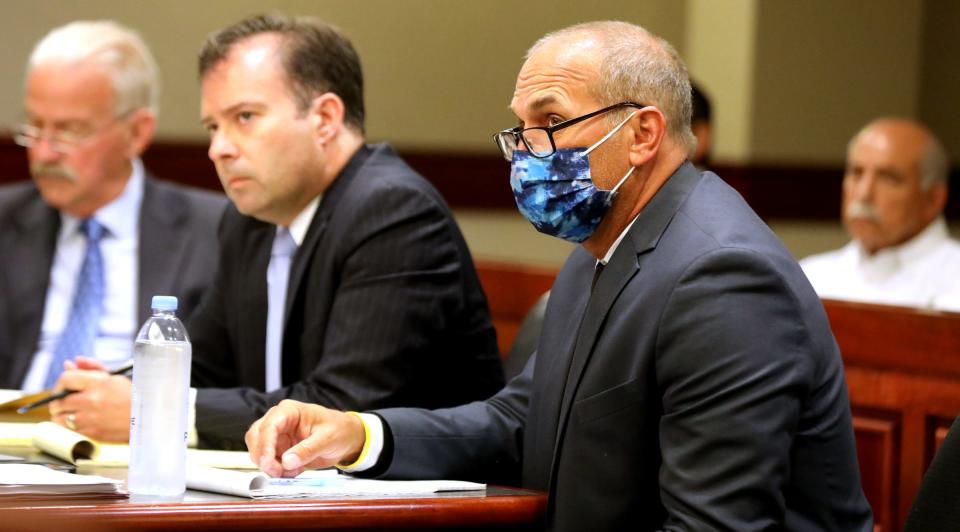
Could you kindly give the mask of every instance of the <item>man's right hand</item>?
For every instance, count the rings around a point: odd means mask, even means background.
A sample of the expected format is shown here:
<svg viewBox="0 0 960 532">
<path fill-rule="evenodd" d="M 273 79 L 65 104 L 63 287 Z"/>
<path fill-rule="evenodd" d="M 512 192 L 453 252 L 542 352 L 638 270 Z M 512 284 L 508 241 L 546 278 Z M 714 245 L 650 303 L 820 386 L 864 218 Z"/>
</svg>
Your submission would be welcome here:
<svg viewBox="0 0 960 532">
<path fill-rule="evenodd" d="M 292 400 L 285 400 L 272 408 L 247 431 L 245 439 L 252 460 L 261 470 L 274 477 L 295 477 L 308 468 L 322 468 L 355 461 L 362 451 L 365 441 L 364 427 L 358 416 Z"/>
<path fill-rule="evenodd" d="M 129 440 L 131 401 L 131 381 L 127 377 L 109 374 L 104 366 L 95 360 L 82 357 L 78 357 L 74 362 L 66 362 L 64 371 L 57 382 L 54 391 L 69 389 L 78 391 L 63 399 L 50 403 L 49 409 L 52 421 L 100 441 L 111 442 L 125 442 Z"/>
</svg>

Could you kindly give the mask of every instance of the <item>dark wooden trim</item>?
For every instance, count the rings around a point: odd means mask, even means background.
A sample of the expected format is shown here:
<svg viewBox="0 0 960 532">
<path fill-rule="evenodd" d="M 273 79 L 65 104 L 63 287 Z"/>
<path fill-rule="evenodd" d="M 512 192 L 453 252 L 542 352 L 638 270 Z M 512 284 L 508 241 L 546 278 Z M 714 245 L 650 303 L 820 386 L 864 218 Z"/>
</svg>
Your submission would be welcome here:
<svg viewBox="0 0 960 532">
<path fill-rule="evenodd" d="M 461 496 L 442 494 L 428 497 L 380 498 L 361 498 L 357 497 L 278 500 L 239 500 L 233 496 L 210 502 L 182 502 L 75 500 L 59 501 L 54 497 L 25 501 L 0 501 L 0 520 L 7 524 L 3 530 L 33 531 L 83 530 L 88 531 L 205 530 L 257 531 L 266 530 L 468 530 L 529 531 L 542 529 L 547 502 L 546 494 L 526 490 L 491 487 L 486 495 Z"/>
<path fill-rule="evenodd" d="M 840 214 L 840 185 L 843 171 L 840 166 L 803 164 L 750 164 L 746 165 L 717 165 L 715 171 L 742 194 L 763 219 L 781 219 L 837 221 Z M 489 154 L 418 150 L 401 150 L 401 154 L 410 165 L 433 183 L 453 208 L 516 209 L 509 186 L 509 164 L 497 155 L 492 146 Z M 156 141 L 144 155 L 145 164 L 155 176 L 181 183 L 221 191 L 215 170 L 206 155 L 207 147 L 203 142 L 177 141 Z M 29 178 L 23 149 L 13 144 L 9 137 L 1 137 L 0 142 L 0 184 Z M 947 209 L 947 218 L 960 219 L 960 192 L 951 196 Z M 960 190 L 960 168 L 950 175 L 954 191 Z"/>
</svg>

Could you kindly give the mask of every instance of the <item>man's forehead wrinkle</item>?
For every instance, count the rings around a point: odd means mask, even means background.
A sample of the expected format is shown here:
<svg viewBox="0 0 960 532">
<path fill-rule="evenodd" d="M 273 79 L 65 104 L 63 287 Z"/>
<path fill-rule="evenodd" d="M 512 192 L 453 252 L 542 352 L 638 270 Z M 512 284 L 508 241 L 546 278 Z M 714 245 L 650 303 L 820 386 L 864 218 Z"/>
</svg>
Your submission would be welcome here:
<svg viewBox="0 0 960 532">
<path fill-rule="evenodd" d="M 579 85 L 586 86 L 594 76 L 594 72 L 582 66 L 558 65 L 526 69 L 518 76 L 516 89 L 514 95 L 514 101 L 536 94 L 536 98 L 527 100 L 525 104 L 528 108 L 535 110 L 551 103 L 567 99 L 571 90 Z"/>
</svg>

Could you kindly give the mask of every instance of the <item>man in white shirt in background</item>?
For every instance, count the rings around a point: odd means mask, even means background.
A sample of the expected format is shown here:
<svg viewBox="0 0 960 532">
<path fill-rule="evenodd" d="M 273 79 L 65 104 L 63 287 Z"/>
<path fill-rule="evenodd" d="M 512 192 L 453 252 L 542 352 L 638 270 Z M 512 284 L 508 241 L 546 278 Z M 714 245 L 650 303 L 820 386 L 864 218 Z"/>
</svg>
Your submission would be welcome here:
<svg viewBox="0 0 960 532">
<path fill-rule="evenodd" d="M 848 147 L 846 171 L 843 182 L 843 224 L 853 240 L 841 249 L 804 258 L 800 263 L 815 289 L 822 298 L 859 301 L 904 306 L 960 311 L 960 244 L 950 238 L 943 215 L 948 193 L 947 179 L 949 163 L 943 147 L 930 130 L 918 122 L 904 119 L 882 118 L 872 122 L 855 135 Z"/>
<path fill-rule="evenodd" d="M 149 298 L 158 293 L 178 296 L 183 317 L 187 319 L 212 279 L 217 259 L 216 227 L 226 202 L 223 196 L 152 180 L 139 158 L 154 136 L 159 94 L 158 68 L 145 43 L 134 31 L 109 21 L 80 21 L 54 29 L 37 44 L 28 61 L 25 88 L 25 122 L 16 129 L 14 140 L 27 149 L 32 180 L 0 187 L 0 387 L 34 391 L 53 386 L 64 367 L 78 356 L 90 357 L 113 369 L 129 361 L 136 331 L 149 312 Z M 66 412 L 54 419 L 73 428 L 78 424 L 75 413 Z"/>
</svg>

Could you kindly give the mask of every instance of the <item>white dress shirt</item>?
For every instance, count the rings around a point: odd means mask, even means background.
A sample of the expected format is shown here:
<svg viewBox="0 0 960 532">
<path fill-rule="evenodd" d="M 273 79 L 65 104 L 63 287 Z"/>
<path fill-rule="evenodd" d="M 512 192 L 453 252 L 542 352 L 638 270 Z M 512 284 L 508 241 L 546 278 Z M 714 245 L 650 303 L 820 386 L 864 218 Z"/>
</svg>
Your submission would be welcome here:
<svg viewBox="0 0 960 532">
<path fill-rule="evenodd" d="M 898 246 L 882 249 L 869 256 L 858 242 L 854 241 L 837 250 L 804 258 L 800 264 L 819 296 L 825 298 L 953 311 L 960 312 L 960 242 L 950 239 L 944 218 L 938 218 L 912 239 Z"/>
<path fill-rule="evenodd" d="M 103 308 L 94 344 L 94 352 L 86 355 L 95 358 L 111 369 L 128 362 L 132 355 L 133 340 L 137 330 L 138 254 L 139 221 L 144 185 L 144 172 L 142 162 L 134 159 L 132 174 L 120 196 L 97 211 L 93 216 L 106 230 L 100 244 L 104 265 L 104 295 Z M 68 321 L 78 277 L 86 250 L 86 239 L 79 230 L 80 219 L 61 212 L 61 222 L 50 272 L 50 278 L 46 296 L 39 345 L 22 385 L 23 390 L 30 392 L 42 390 L 57 342 Z"/>
<path fill-rule="evenodd" d="M 299 248 L 303 243 L 318 207 L 323 194 L 311 201 L 291 223 L 287 229 Z M 282 353 L 277 349 L 278 356 L 274 358 L 265 359 L 266 386 L 268 392 L 280 388 L 281 363 Z M 196 405 L 197 389 L 191 387 L 189 396 L 188 427 L 188 446 L 195 447 L 198 441 L 198 434 L 196 426 Z M 276 340 L 282 345 L 282 336 Z M 275 231 L 281 231 L 279 225 Z M 265 277 L 264 282 L 268 282 Z"/>
</svg>

